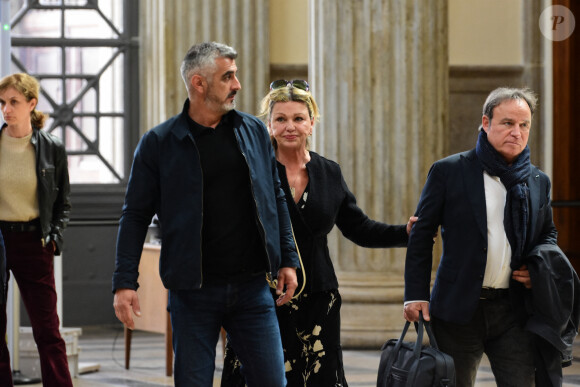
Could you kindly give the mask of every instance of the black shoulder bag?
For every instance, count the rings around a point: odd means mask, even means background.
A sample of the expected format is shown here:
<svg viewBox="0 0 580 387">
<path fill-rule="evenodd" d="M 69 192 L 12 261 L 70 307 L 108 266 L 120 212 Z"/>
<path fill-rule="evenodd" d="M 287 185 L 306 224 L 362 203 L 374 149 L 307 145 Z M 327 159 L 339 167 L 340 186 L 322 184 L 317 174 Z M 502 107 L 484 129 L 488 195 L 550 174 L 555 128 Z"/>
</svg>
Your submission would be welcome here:
<svg viewBox="0 0 580 387">
<path fill-rule="evenodd" d="M 380 359 L 377 383 L 377 387 L 455 387 L 455 369 L 452 357 L 438 350 L 437 344 L 428 321 L 424 321 L 421 314 L 420 319 L 415 325 L 417 333 L 417 339 L 415 343 L 403 341 L 410 324 L 407 320 L 399 340 L 393 339 L 389 340 L 383 345 Z M 422 345 L 424 327 L 427 332 L 430 344 Z"/>
</svg>

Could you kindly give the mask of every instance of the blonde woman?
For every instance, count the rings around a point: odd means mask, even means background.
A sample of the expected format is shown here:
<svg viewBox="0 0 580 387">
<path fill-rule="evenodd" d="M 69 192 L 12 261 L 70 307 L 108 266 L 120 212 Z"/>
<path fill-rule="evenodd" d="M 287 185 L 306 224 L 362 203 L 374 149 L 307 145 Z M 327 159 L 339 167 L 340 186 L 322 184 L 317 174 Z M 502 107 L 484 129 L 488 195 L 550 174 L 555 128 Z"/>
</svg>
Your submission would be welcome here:
<svg viewBox="0 0 580 387">
<path fill-rule="evenodd" d="M 40 359 L 43 386 L 66 387 L 72 386 L 67 357 L 65 343 L 60 336 L 53 263 L 54 255 L 59 255 L 62 250 L 63 237 L 62 232 L 68 223 L 70 210 L 69 191 L 69 178 L 65 148 L 58 138 L 41 130 L 47 117 L 36 109 L 40 88 L 37 80 L 28 74 L 21 73 L 8 76 L 0 80 L 0 107 L 5 124 L 0 129 L 0 216 L 0 229 L 4 237 L 6 250 L 6 277 L 11 271 L 17 283 L 29 316 Z M 0 340 L 0 386 L 13 386 L 8 349 L 5 340 Z M 6 335 L 7 317 L 4 307 L 0 315 L 0 335 Z"/>
<path fill-rule="evenodd" d="M 356 199 L 345 182 L 338 164 L 310 150 L 310 138 L 319 115 L 318 107 L 305 80 L 278 80 L 271 83 L 270 91 L 261 102 L 261 114 L 269 130 L 275 151 L 279 176 L 284 192 L 306 276 L 305 289 L 299 297 L 286 305 L 277 308 L 277 312 L 284 350 L 288 386 L 347 386 L 342 360 L 342 351 L 340 343 L 340 318 L 341 298 L 338 288 L 338 283 L 327 245 L 327 236 L 335 224 L 344 236 L 360 246 L 369 247 L 406 247 L 409 232 L 416 218 L 411 218 L 408 224 L 390 225 L 370 219 L 356 203 Z M 243 385 L 243 363 L 238 370 L 239 364 L 231 350 L 227 348 L 222 386 Z"/>
</svg>

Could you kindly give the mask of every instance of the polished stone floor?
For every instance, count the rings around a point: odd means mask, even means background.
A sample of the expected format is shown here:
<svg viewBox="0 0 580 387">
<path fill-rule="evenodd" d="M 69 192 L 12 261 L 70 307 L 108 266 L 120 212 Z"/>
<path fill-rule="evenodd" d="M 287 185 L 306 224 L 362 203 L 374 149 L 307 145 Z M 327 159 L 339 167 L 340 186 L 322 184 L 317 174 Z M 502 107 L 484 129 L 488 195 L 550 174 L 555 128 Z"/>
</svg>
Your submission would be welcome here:
<svg viewBox="0 0 580 387">
<path fill-rule="evenodd" d="M 163 335 L 137 331 L 133 333 L 130 370 L 126 370 L 124 366 L 124 344 L 123 331 L 121 327 L 83 327 L 82 334 L 79 338 L 79 361 L 81 373 L 74 380 L 74 387 L 132 386 L 130 387 L 140 387 L 173 386 L 173 378 L 165 376 L 165 348 Z M 376 377 L 379 359 L 379 351 L 357 350 L 344 350 L 344 359 L 346 376 L 350 387 L 376 387 Z M 580 338 L 575 346 L 579 349 L 574 351 L 577 359 L 573 365 L 565 369 L 564 387 L 580 386 Z M 490 370 L 488 362 L 484 359 L 479 370 L 476 387 L 490 387 L 496 385 Z M 218 344 L 214 386 L 219 386 L 222 366 L 221 357 L 221 344 Z M 42 384 L 28 384 L 33 387 L 38 387 Z M 87 371 L 98 367 L 98 371 Z M 27 370 L 22 369 L 22 373 L 26 375 Z"/>
</svg>

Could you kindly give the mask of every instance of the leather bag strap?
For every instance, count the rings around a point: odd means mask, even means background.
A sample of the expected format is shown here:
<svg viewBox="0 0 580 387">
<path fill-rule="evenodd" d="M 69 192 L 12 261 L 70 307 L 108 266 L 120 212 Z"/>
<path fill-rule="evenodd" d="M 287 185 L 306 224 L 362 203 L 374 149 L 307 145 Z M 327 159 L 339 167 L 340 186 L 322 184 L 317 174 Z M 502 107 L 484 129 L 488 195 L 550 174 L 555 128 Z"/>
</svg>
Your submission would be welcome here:
<svg viewBox="0 0 580 387">
<path fill-rule="evenodd" d="M 430 348 L 426 348 L 425 351 L 431 354 L 435 360 L 436 374 L 443 375 L 449 374 L 450 369 L 443 356 L 438 350 L 438 346 L 433 333 L 430 322 L 424 320 L 421 311 L 419 317 L 419 322 L 415 324 L 418 338 L 414 350 L 414 356 L 418 362 L 422 347 L 423 330 L 427 331 L 427 336 L 428 334 Z M 406 385 L 408 387 L 412 387 L 417 377 L 419 367 L 412 367 L 408 375 Z M 445 379 L 441 381 L 440 386 L 444 387 L 448 386 L 449 380 Z M 419 352 L 417 356 L 417 347 Z"/>
<path fill-rule="evenodd" d="M 388 360 L 385 370 L 385 375 L 389 375 L 394 362 L 397 357 L 405 336 L 407 332 L 410 325 L 411 324 L 407 321 L 404 327 L 400 337 L 395 346 L 392 354 Z"/>
</svg>

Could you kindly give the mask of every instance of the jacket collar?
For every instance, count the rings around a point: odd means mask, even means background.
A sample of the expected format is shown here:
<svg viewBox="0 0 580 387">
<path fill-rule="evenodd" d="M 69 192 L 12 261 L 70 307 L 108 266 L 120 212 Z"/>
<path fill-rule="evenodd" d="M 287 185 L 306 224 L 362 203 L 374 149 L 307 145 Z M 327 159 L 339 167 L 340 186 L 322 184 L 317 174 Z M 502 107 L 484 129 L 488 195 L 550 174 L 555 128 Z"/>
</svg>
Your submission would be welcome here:
<svg viewBox="0 0 580 387">
<path fill-rule="evenodd" d="M 196 123 L 189 117 L 188 113 L 190 101 L 186 99 L 181 113 L 175 117 L 171 130 L 180 141 L 187 137 L 194 135 L 190 129 L 191 123 L 200 127 L 203 127 Z M 238 111 L 232 110 L 224 115 L 222 118 L 222 121 L 226 120 L 226 122 L 232 119 L 232 125 L 235 129 L 241 126 L 242 118 Z"/>
</svg>

